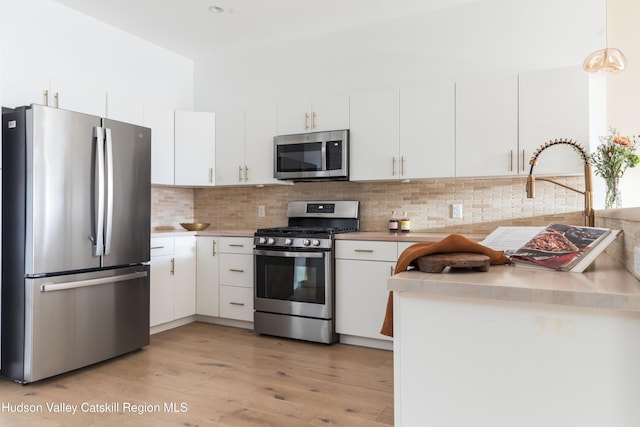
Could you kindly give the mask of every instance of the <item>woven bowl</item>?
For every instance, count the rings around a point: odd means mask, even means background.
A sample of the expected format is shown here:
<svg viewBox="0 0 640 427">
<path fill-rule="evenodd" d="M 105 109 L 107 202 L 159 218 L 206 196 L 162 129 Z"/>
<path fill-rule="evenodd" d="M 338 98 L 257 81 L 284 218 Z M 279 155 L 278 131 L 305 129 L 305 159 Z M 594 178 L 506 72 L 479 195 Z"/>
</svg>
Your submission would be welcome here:
<svg viewBox="0 0 640 427">
<path fill-rule="evenodd" d="M 205 229 L 210 226 L 210 223 L 180 223 L 181 226 L 185 229 L 189 231 L 200 231 Z"/>
</svg>

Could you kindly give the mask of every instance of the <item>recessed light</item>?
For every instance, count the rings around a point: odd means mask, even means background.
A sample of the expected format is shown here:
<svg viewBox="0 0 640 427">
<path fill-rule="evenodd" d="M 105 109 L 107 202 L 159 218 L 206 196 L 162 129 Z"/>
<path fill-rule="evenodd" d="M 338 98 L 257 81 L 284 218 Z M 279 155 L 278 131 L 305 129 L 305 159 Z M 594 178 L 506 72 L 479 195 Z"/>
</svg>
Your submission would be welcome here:
<svg viewBox="0 0 640 427">
<path fill-rule="evenodd" d="M 208 10 L 212 13 L 223 13 L 224 11 L 225 10 L 221 7 L 213 5 L 212 5 L 208 7 Z"/>
</svg>

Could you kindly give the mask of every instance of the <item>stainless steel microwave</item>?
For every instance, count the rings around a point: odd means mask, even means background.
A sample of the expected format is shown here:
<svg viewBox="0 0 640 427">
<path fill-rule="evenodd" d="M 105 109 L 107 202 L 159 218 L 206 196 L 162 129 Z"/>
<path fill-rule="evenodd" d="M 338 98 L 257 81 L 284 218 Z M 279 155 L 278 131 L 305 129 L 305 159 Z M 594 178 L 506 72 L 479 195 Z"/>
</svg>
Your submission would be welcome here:
<svg viewBox="0 0 640 427">
<path fill-rule="evenodd" d="M 274 173 L 276 179 L 298 181 L 327 180 L 349 180 L 349 130 L 337 130 L 335 131 L 318 132 L 290 135 L 282 135 L 274 137 Z"/>
</svg>

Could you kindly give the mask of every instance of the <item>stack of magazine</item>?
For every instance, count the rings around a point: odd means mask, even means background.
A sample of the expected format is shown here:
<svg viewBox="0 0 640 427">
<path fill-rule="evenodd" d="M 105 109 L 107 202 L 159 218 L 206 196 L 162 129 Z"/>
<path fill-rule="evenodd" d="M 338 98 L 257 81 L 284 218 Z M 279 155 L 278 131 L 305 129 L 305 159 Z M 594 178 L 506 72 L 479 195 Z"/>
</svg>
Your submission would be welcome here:
<svg viewBox="0 0 640 427">
<path fill-rule="evenodd" d="M 514 263 L 532 266 L 538 266 L 562 271 L 583 272 L 609 244 L 616 239 L 621 230 L 559 224 L 551 224 L 545 227 L 511 227 L 507 226 L 499 227 L 490 234 L 480 243 L 492 249 L 505 251 L 505 255 L 509 257 Z"/>
</svg>

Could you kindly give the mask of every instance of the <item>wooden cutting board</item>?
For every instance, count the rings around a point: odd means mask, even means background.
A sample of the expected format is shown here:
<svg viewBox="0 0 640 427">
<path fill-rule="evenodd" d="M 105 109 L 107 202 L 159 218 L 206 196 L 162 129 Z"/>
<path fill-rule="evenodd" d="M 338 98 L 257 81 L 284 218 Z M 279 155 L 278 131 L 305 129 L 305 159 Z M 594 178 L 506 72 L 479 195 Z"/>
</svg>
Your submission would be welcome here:
<svg viewBox="0 0 640 427">
<path fill-rule="evenodd" d="M 417 265 L 419 270 L 423 272 L 434 273 L 442 273 L 446 267 L 457 268 L 468 268 L 477 271 L 485 272 L 489 270 L 490 259 L 487 255 L 472 253 L 462 253 L 431 254 L 421 257 L 416 260 Z"/>
</svg>

